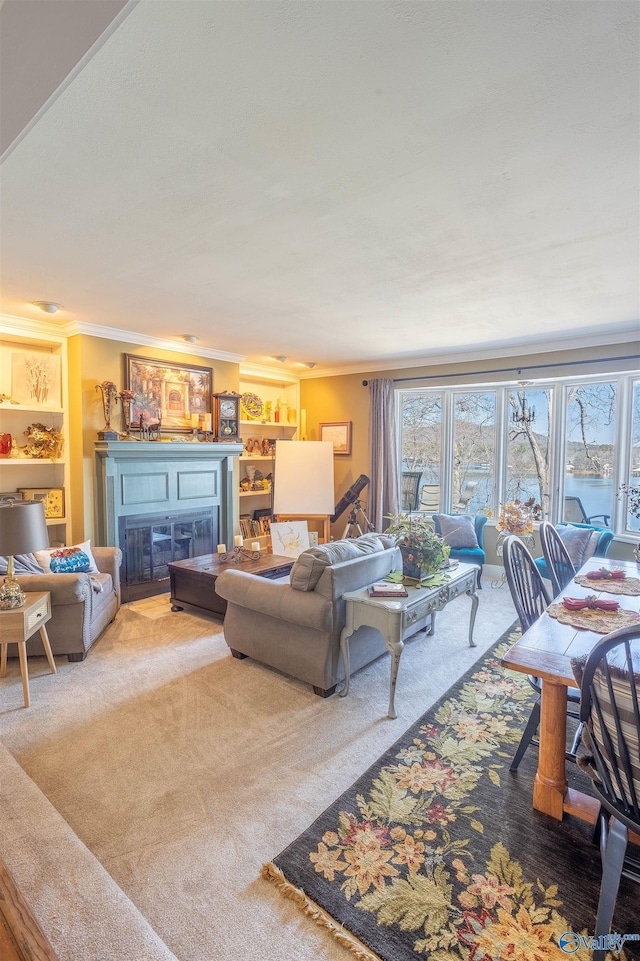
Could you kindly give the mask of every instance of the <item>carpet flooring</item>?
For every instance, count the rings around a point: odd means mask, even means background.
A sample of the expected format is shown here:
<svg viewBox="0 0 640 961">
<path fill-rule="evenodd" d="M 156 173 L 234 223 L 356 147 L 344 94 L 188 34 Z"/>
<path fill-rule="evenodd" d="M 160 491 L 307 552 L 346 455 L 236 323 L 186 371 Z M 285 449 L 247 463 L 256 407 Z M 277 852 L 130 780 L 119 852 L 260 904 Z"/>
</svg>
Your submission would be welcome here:
<svg viewBox="0 0 640 961">
<path fill-rule="evenodd" d="M 495 649 L 457 683 L 290 846 L 263 869 L 264 876 L 274 881 L 280 891 L 327 928 L 361 960 L 410 961 L 423 957 L 464 961 L 541 961 L 568 956 L 560 941 L 568 932 L 572 949 L 575 935 L 591 936 L 601 877 L 599 854 L 589 825 L 569 820 L 561 824 L 531 810 L 530 778 L 535 757 L 528 757 L 528 774 L 511 775 L 508 768 L 533 702 L 533 693 L 525 678 L 500 667 L 500 656 L 520 634 L 507 632 Z M 616 908 L 614 931 L 624 935 L 638 934 L 638 886 L 623 880 Z M 588 778 L 571 765 L 573 785 L 589 790 Z M 640 957 L 637 945 L 628 945 L 622 957 Z M 577 958 L 591 957 L 585 945 L 573 954 Z"/>
<path fill-rule="evenodd" d="M 32 708 L 24 710 L 18 663 L 11 659 L 7 677 L 0 682 L 0 739 L 180 961 L 347 961 L 350 953 L 259 875 L 262 867 L 293 841 L 399 738 L 496 640 L 516 617 L 507 587 L 492 588 L 490 572 L 485 576 L 474 637 L 479 647 L 470 650 L 467 641 L 469 598 L 459 597 L 438 615 L 435 636 L 420 634 L 406 644 L 399 669 L 395 722 L 387 718 L 389 662 L 386 656 L 353 676 L 348 698 L 318 699 L 309 687 L 254 662 L 231 658 L 218 621 L 190 614 L 155 611 L 153 618 L 125 607 L 81 664 L 57 658 L 58 675 L 49 675 L 45 658 L 29 658 Z M 530 797 L 532 769 L 528 758 L 517 779 L 525 796 Z M 73 904 L 59 907 L 73 915 Z M 139 957 L 117 961 L 147 961 Z"/>
</svg>

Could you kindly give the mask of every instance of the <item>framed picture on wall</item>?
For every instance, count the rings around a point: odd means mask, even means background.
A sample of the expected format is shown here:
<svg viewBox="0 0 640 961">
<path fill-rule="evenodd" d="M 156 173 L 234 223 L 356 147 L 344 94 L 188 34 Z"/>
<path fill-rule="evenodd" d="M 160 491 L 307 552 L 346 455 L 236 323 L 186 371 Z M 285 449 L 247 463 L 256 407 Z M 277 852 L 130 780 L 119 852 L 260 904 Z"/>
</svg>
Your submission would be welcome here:
<svg viewBox="0 0 640 961">
<path fill-rule="evenodd" d="M 56 518 L 63 518 L 65 514 L 64 489 L 60 488 L 21 488 L 20 493 L 25 500 L 34 500 L 43 502 L 45 516 L 47 519 Z"/>
<path fill-rule="evenodd" d="M 162 429 L 178 433 L 191 432 L 195 426 L 206 424 L 209 414 L 209 430 L 211 425 L 213 374 L 212 368 L 168 362 L 125 353 L 125 388 L 134 392 L 134 398 L 131 405 L 132 429 L 139 429 L 141 419 L 148 422 L 160 420 Z"/>
<path fill-rule="evenodd" d="M 319 439 L 322 441 L 331 441 L 333 444 L 334 455 L 346 455 L 351 454 L 351 433 L 352 421 L 346 422 L 324 423 L 319 424 Z"/>
<path fill-rule="evenodd" d="M 59 356 L 42 350 L 12 350 L 11 361 L 11 396 L 14 403 L 34 408 L 44 408 L 51 410 L 61 407 L 61 362 Z"/>
</svg>

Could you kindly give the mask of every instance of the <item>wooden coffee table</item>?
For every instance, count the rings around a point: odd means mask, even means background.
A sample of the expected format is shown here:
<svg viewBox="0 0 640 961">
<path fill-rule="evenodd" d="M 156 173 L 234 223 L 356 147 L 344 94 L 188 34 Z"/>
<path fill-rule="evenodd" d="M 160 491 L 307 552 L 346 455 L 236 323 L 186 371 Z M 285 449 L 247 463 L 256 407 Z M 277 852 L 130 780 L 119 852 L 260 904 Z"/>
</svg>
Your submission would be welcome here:
<svg viewBox="0 0 640 961">
<path fill-rule="evenodd" d="M 186 607 L 205 614 L 223 617 L 226 611 L 227 601 L 215 592 L 215 583 L 218 576 L 224 570 L 233 569 L 272 579 L 284 576 L 289 573 L 294 562 L 291 557 L 262 553 L 258 560 L 246 559 L 242 563 L 222 562 L 217 554 L 209 554 L 169 563 L 170 581 L 170 598 L 172 611 L 181 611 Z"/>
</svg>

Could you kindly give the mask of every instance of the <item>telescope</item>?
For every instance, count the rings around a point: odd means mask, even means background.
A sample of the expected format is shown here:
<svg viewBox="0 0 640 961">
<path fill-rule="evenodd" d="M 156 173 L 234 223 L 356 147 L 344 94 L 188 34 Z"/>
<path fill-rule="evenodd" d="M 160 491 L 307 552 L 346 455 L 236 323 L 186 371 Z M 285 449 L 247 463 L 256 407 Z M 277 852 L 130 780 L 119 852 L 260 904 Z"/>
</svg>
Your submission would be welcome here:
<svg viewBox="0 0 640 961">
<path fill-rule="evenodd" d="M 359 495 L 369 482 L 369 478 L 362 473 L 337 504 L 334 515 L 333 514 L 330 521 L 335 522 L 347 508 L 351 507 L 347 525 L 343 534 L 343 538 L 352 538 L 363 534 L 363 528 L 357 515 L 361 515 L 362 523 L 366 531 L 372 531 L 375 527 L 369 521 L 359 499 Z"/>
<path fill-rule="evenodd" d="M 361 474 L 339 501 L 336 505 L 334 514 L 329 518 L 333 524 L 344 512 L 351 505 L 355 503 L 358 499 L 359 495 L 369 482 L 369 478 L 365 475 Z"/>
</svg>

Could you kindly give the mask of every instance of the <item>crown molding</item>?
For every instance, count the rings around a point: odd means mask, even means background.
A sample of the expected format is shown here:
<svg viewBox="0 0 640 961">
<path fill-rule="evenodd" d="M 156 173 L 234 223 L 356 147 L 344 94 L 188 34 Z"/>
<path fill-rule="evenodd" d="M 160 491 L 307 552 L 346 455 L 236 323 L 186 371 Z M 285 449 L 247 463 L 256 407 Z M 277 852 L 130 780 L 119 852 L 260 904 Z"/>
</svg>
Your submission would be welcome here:
<svg viewBox="0 0 640 961">
<path fill-rule="evenodd" d="M 559 337 L 555 339 L 547 337 L 543 344 L 535 337 L 523 338 L 517 341 L 504 342 L 488 348 L 480 348 L 473 350 L 463 347 L 439 353 L 423 354 L 401 359 L 397 358 L 367 363 L 346 365 L 339 367 L 320 367 L 311 371 L 300 373 L 300 381 L 315 378 L 369 373 L 377 371 L 389 371 L 428 367 L 435 367 L 497 359 L 575 350 L 581 348 L 586 349 L 622 343 L 638 342 L 638 325 L 636 321 L 626 325 L 618 326 L 614 329 L 587 335 L 583 332 L 576 333 L 575 337 Z"/>
<path fill-rule="evenodd" d="M 20 317 L 0 312 L 0 334 L 22 337 L 29 335 L 57 340 L 61 342 L 65 340 L 67 336 L 62 329 L 60 324 L 50 320 L 43 320 Z"/>
<path fill-rule="evenodd" d="M 80 334 L 112 340 L 122 341 L 135 344 L 139 346 L 148 346 L 160 349 L 239 364 L 243 361 L 246 355 L 217 350 L 196 344 L 189 344 L 183 341 L 153 337 L 135 332 L 76 321 L 70 321 L 61 328 L 68 337 Z"/>
<path fill-rule="evenodd" d="M 293 384 L 298 383 L 301 378 L 298 373 L 291 372 L 285 368 L 277 368 L 263 365 L 248 363 L 241 363 L 240 370 L 240 376 L 252 379 L 262 380 L 282 384 Z"/>
</svg>

